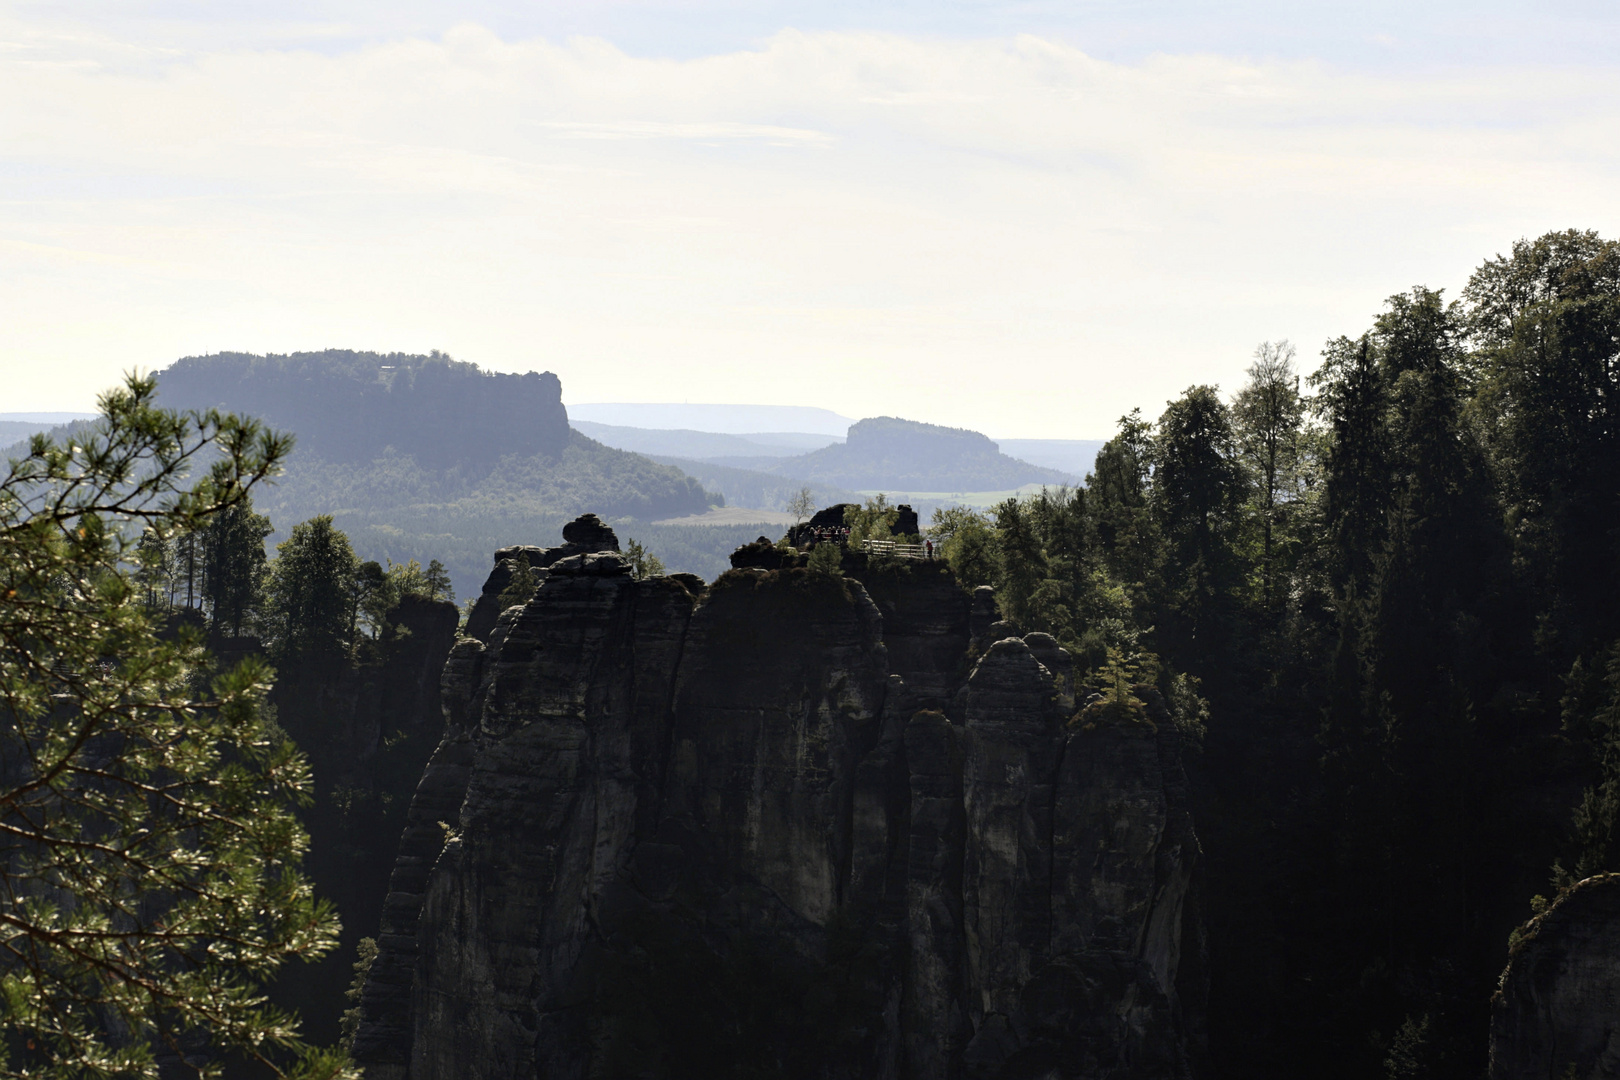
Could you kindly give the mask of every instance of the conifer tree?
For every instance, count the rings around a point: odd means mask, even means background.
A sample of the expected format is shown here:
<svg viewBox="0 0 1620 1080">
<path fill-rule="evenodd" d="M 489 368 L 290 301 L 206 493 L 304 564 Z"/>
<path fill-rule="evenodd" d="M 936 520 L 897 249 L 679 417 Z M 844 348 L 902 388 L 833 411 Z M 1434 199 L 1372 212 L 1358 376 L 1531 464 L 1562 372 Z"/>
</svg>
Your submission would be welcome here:
<svg viewBox="0 0 1620 1080">
<path fill-rule="evenodd" d="M 228 629 L 232 635 L 240 635 L 246 622 L 257 615 L 262 605 L 268 570 L 263 543 L 273 530 L 268 518 L 253 511 L 251 499 L 246 497 L 241 502 L 214 515 L 202 533 L 205 562 L 205 596 L 211 608 L 212 624 L 216 629 Z"/>
<path fill-rule="evenodd" d="M 1236 643 L 1235 617 L 1241 608 L 1245 573 L 1240 554 L 1243 506 L 1248 492 L 1248 478 L 1239 459 L 1229 410 L 1213 386 L 1194 386 L 1170 404 L 1160 419 L 1155 439 L 1153 505 L 1177 572 L 1160 604 L 1159 621 L 1165 651 L 1182 665 L 1212 658 L 1218 650 L 1230 652 Z"/>
<path fill-rule="evenodd" d="M 1255 362 L 1248 368 L 1248 382 L 1237 395 L 1232 410 L 1241 454 L 1254 481 L 1253 493 L 1261 540 L 1262 606 L 1273 614 L 1281 605 L 1281 586 L 1285 577 L 1279 556 L 1290 531 L 1289 513 L 1298 494 L 1298 472 L 1301 456 L 1301 430 L 1305 407 L 1299 391 L 1299 378 L 1294 369 L 1295 349 L 1287 341 L 1262 343 L 1255 352 Z"/>
<path fill-rule="evenodd" d="M 287 659 L 308 656 L 331 660 L 348 657 L 353 638 L 357 600 L 353 583 L 360 565 L 345 534 L 335 528 L 330 515 L 322 515 L 295 526 L 287 539 L 277 546 L 277 556 L 271 568 L 268 605 L 277 656 Z"/>
<path fill-rule="evenodd" d="M 291 440 L 218 411 L 180 414 L 155 407 L 155 381 L 131 376 L 122 388 L 102 396 L 100 426 L 59 443 L 35 435 L 28 455 L 0 472 L 0 761 L 0 923 L 4 923 L 5 961 L 0 966 L 0 1073 L 17 1077 L 159 1076 L 159 1053 L 216 1077 L 233 1053 L 278 1076 L 352 1077 L 341 1058 L 304 1047 L 293 1018 L 267 1005 L 261 988 L 288 959 L 317 957 L 335 946 L 338 922 L 330 907 L 315 900 L 299 868 L 308 840 L 292 809 L 310 795 L 309 767 L 261 709 L 270 672 L 255 660 L 215 677 L 195 627 L 164 634 L 130 565 L 143 535 L 197 535 L 215 516 L 241 505 L 252 485 L 277 471 Z M 219 456 L 205 476 L 188 484 L 185 470 L 212 446 Z"/>
</svg>

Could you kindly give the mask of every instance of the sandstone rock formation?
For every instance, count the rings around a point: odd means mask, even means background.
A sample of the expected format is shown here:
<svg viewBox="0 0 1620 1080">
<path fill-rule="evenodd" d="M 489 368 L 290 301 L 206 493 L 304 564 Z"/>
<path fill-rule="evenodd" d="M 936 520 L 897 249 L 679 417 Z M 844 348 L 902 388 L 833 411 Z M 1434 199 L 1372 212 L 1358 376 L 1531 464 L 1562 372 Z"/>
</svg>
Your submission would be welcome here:
<svg viewBox="0 0 1620 1080">
<path fill-rule="evenodd" d="M 498 613 L 484 639 L 458 642 L 443 673 L 446 736 L 421 780 L 396 866 L 353 1052 L 372 1080 L 780 1075 L 806 1078 L 1181 1077 L 1197 1074 L 1205 980 L 1196 896 L 1199 861 L 1173 723 L 1148 687 L 1150 722 L 1077 728 L 1070 658 L 1044 635 L 999 640 L 972 654 L 973 604 L 938 563 L 872 567 L 854 559 L 840 578 L 799 568 L 731 570 L 703 592 L 674 577 L 632 581 L 615 555 L 576 554 L 530 560 L 550 569 L 530 603 Z"/>
<path fill-rule="evenodd" d="M 468 617 L 467 634 L 480 639 L 487 639 L 499 615 L 498 598 L 511 582 L 513 560 L 523 559 L 541 579 L 550 574 L 550 566 L 561 560 L 596 552 L 616 552 L 620 550 L 616 534 L 594 514 L 586 514 L 563 526 L 564 545 L 548 549 L 532 545 L 515 545 L 498 549 L 494 555 L 494 567 Z"/>
<path fill-rule="evenodd" d="M 1604 874 L 1580 882 L 1525 928 L 1493 1002 L 1489 1074 L 1492 1080 L 1606 1080 L 1620 1076 L 1620 874 Z"/>
</svg>

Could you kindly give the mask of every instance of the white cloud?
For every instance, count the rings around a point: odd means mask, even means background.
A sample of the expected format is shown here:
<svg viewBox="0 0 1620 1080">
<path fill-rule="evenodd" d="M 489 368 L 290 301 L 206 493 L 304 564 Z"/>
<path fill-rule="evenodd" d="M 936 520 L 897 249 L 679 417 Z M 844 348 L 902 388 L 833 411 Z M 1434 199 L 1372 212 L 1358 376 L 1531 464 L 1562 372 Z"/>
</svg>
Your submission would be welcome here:
<svg viewBox="0 0 1620 1080">
<path fill-rule="evenodd" d="M 1236 382 L 1257 340 L 1291 336 L 1308 356 L 1329 335 L 1362 329 L 1383 297 L 1419 281 L 1456 288 L 1472 266 L 1522 235 L 1574 225 L 1615 232 L 1617 76 L 1613 70 L 1479 70 L 1379 79 L 1306 63 L 1257 64 L 1210 56 L 1159 56 L 1119 65 L 1039 37 L 946 41 L 873 34 L 781 32 L 754 49 L 681 61 L 632 58 L 600 39 L 504 41 L 478 26 L 344 52 L 254 51 L 173 54 L 0 23 L 1 283 L 8 307 L 0 328 L 7 408 L 77 407 L 123 368 L 216 349 L 439 348 L 497 369 L 552 368 L 571 399 L 820 403 L 850 415 L 894 413 L 1014 435 L 1097 436 L 1137 403 L 1151 411 L 1193 381 Z"/>
</svg>

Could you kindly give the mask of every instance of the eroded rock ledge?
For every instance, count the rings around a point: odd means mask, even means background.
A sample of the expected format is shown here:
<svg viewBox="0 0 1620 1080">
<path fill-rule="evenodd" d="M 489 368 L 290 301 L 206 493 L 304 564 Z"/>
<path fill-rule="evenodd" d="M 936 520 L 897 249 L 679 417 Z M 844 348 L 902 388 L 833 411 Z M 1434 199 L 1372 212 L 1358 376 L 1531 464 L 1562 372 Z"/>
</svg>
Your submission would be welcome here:
<svg viewBox="0 0 1620 1080">
<path fill-rule="evenodd" d="M 973 644 L 974 604 L 936 563 L 826 577 L 800 568 L 732 570 L 706 589 L 690 576 L 633 581 L 621 559 L 573 551 L 529 558 L 549 571 L 529 604 L 499 613 L 486 639 L 458 642 L 442 676 L 446 734 L 419 786 L 393 879 L 354 1052 L 372 1080 L 783 1075 L 826 1078 L 1181 1077 L 1198 1074 L 1206 981 L 1196 899 L 1199 857 L 1173 723 L 1148 688 L 1150 722 L 1077 727 L 1069 657 L 1043 634 Z"/>
</svg>

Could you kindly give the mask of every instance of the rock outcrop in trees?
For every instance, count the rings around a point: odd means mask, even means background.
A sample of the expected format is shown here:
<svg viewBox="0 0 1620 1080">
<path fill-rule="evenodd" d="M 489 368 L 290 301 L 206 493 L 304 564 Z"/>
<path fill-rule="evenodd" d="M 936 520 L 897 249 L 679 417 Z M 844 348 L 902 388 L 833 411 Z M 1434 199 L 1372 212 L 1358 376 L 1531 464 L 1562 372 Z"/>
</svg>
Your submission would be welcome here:
<svg viewBox="0 0 1620 1080">
<path fill-rule="evenodd" d="M 854 558 L 841 576 L 795 567 L 734 569 L 708 587 L 687 575 L 634 580 L 622 555 L 607 550 L 522 557 L 546 571 L 531 599 L 500 612 L 480 638 L 462 638 L 443 671 L 445 735 L 418 787 L 391 886 L 353 1051 L 373 1080 L 545 1076 L 1062 1077 L 1193 1076 L 1199 1067 L 1206 979 L 1197 898 L 1200 864 L 1174 726 L 1151 689 L 1140 721 L 1078 725 L 1069 657 L 1047 635 L 974 641 L 972 603 L 941 564 L 870 566 Z M 483 597 L 503 592 L 498 568 Z"/>
<path fill-rule="evenodd" d="M 1492 1006 L 1490 1080 L 1604 1080 L 1620 1076 L 1620 893 L 1620 874 L 1603 874 L 1581 881 L 1519 931 L 1513 955 Z"/>
</svg>

